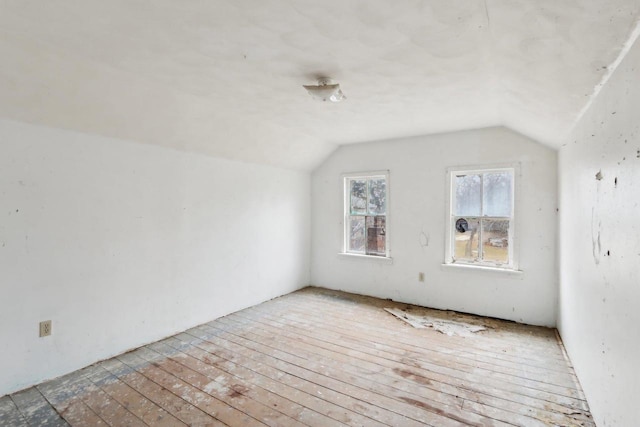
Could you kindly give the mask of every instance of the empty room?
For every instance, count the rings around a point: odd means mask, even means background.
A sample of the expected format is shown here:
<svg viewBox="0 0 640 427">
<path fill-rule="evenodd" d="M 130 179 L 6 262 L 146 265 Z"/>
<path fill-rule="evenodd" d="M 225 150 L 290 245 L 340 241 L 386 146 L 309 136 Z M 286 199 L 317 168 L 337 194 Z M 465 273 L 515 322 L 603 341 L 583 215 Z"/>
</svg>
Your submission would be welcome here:
<svg viewBox="0 0 640 427">
<path fill-rule="evenodd" d="M 636 426 L 640 417 L 640 97 L 640 0 L 346 0 L 340 1 L 0 0 L 0 426 Z"/>
</svg>

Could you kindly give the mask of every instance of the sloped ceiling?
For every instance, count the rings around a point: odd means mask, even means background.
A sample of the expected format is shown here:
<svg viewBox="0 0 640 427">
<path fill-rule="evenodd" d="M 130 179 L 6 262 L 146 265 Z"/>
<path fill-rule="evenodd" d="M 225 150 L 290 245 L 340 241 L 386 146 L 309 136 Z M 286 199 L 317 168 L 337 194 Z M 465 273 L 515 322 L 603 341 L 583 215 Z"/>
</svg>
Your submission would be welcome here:
<svg viewBox="0 0 640 427">
<path fill-rule="evenodd" d="M 339 144 L 491 126 L 504 125 L 551 146 L 558 146 L 634 33 L 640 14 L 639 0 L 405 0 L 401 1 L 369 0 L 191 0 L 0 0 L 0 117 L 132 140 L 241 160 L 310 171 Z M 324 75 L 339 82 L 348 99 L 338 104 L 313 101 L 301 87 Z"/>
</svg>

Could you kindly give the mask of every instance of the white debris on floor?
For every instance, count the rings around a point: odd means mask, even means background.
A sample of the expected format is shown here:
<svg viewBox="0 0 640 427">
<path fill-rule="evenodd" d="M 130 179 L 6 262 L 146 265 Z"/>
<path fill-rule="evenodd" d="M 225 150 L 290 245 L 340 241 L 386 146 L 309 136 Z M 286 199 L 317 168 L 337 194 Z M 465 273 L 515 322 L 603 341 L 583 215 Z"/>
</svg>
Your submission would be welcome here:
<svg viewBox="0 0 640 427">
<path fill-rule="evenodd" d="M 473 324 L 441 319 L 426 315 L 422 315 L 417 313 L 412 313 L 408 310 L 404 310 L 392 308 L 383 308 L 388 312 L 416 328 L 431 328 L 439 332 L 449 336 L 472 336 L 472 334 L 488 329 L 483 325 L 475 325 Z"/>
</svg>

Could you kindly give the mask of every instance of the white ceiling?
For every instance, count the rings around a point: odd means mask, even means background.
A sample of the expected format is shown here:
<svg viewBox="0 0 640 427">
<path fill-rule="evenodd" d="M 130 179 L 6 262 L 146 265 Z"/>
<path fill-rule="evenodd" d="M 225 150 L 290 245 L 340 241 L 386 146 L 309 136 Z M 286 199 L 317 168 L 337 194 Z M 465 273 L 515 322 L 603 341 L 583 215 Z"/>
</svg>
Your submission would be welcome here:
<svg viewBox="0 0 640 427">
<path fill-rule="evenodd" d="M 499 125 L 504 125 L 551 146 L 559 145 L 632 35 L 640 16 L 640 0 L 326 0 L 322 1 L 296 0 L 0 0 L 0 117 L 93 133 L 241 160 L 304 170 L 312 169 L 340 144 Z M 313 102 L 301 85 L 314 83 L 317 76 L 328 76 L 339 82 L 348 99 L 340 104 Z"/>
</svg>

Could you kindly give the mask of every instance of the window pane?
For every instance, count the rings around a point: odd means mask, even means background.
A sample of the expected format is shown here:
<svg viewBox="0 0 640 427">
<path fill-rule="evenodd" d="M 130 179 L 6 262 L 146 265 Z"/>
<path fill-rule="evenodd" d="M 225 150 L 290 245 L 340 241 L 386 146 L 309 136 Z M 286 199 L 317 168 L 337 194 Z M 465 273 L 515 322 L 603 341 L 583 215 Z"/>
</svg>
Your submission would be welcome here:
<svg viewBox="0 0 640 427">
<path fill-rule="evenodd" d="M 483 180 L 484 184 L 483 199 L 484 216 L 505 217 L 510 217 L 512 203 L 511 199 L 512 195 L 512 174 L 509 172 L 501 172 L 497 173 L 490 173 L 484 174 Z"/>
<path fill-rule="evenodd" d="M 503 220 L 482 220 L 483 258 L 484 261 L 490 261 L 502 264 L 509 264 L 509 250 L 508 246 L 509 242 L 509 221 Z"/>
<path fill-rule="evenodd" d="M 386 254 L 386 218 L 383 216 L 366 216 L 367 238 L 367 254 L 385 256 Z"/>
<path fill-rule="evenodd" d="M 368 213 L 375 215 L 386 214 L 386 178 L 378 178 L 376 179 L 369 179 L 369 196 Z"/>
<path fill-rule="evenodd" d="M 365 216 L 354 216 L 349 218 L 349 244 L 348 251 L 352 252 L 356 252 L 365 253 Z"/>
<path fill-rule="evenodd" d="M 481 179 L 480 175 L 460 175 L 455 177 L 455 195 L 454 216 L 481 216 Z"/>
<path fill-rule="evenodd" d="M 351 214 L 366 214 L 366 200 L 367 180 L 350 180 L 350 210 Z"/>
<path fill-rule="evenodd" d="M 454 246 L 454 258 L 457 260 L 465 260 L 469 261 L 478 259 L 479 219 L 468 219 L 464 218 L 460 219 L 456 218 L 457 226 L 455 227 Z"/>
</svg>

